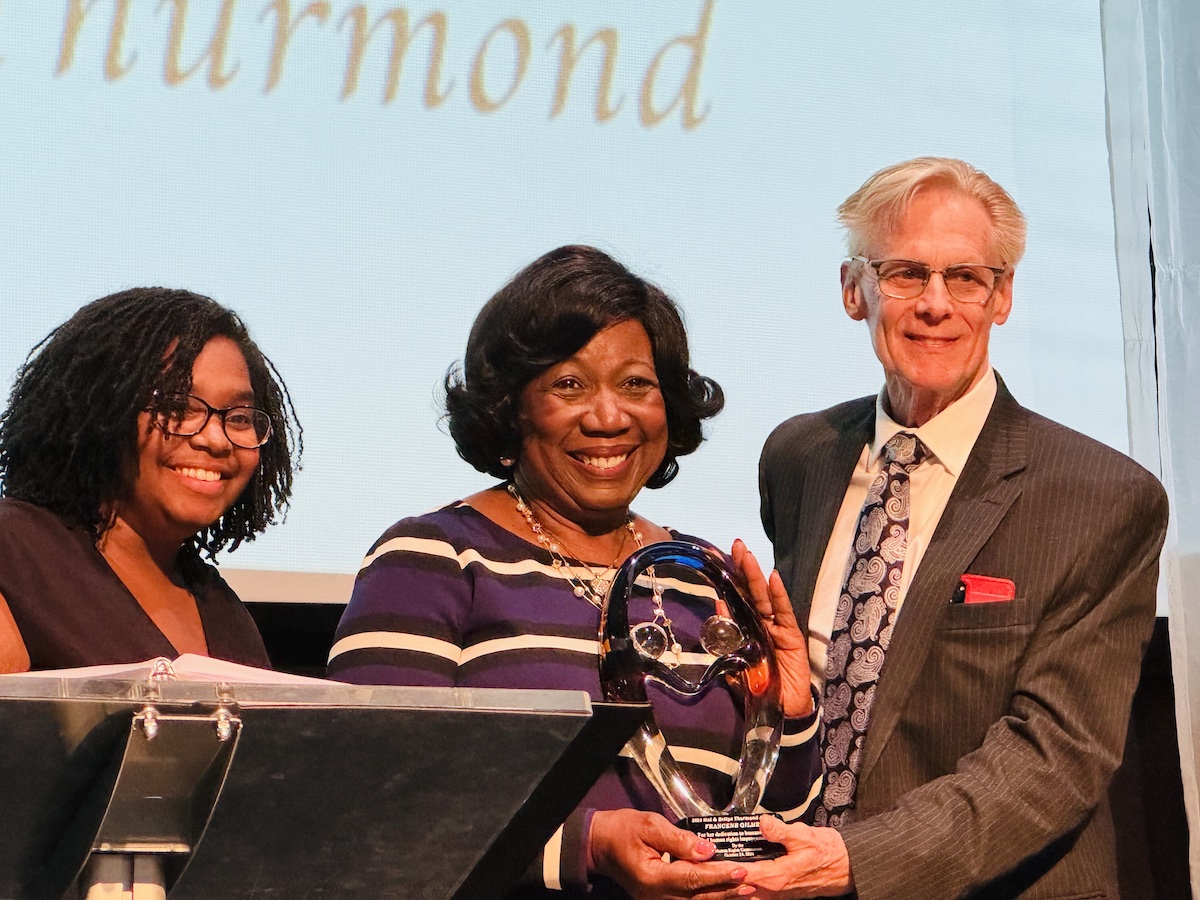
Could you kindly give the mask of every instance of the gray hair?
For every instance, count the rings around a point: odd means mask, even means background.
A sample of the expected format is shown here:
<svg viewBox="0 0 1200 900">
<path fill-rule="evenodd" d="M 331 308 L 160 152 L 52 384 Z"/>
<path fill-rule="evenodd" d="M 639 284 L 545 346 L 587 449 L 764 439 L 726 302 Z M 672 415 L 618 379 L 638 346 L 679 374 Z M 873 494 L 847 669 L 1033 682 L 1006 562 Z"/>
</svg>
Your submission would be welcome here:
<svg viewBox="0 0 1200 900">
<path fill-rule="evenodd" d="M 838 207 L 839 222 L 847 229 L 848 254 L 867 256 L 871 249 L 893 231 L 917 192 L 928 186 L 943 186 L 979 201 L 986 211 L 993 228 L 992 240 L 994 248 L 1005 265 L 1013 266 L 1023 257 L 1026 239 L 1026 219 L 1010 195 L 987 175 L 964 161 L 952 158 L 921 157 L 880 169 Z"/>
</svg>

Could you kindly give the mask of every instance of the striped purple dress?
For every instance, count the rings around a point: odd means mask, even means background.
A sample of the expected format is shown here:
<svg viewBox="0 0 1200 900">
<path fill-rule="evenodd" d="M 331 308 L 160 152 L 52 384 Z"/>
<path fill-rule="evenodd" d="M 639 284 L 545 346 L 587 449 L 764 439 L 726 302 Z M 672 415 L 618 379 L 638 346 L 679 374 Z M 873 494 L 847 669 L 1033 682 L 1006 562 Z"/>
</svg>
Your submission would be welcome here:
<svg viewBox="0 0 1200 900">
<path fill-rule="evenodd" d="M 401 520 L 385 532 L 364 560 L 329 657 L 329 677 L 344 681 L 371 684 L 579 690 L 601 700 L 597 663 L 599 611 L 575 593 L 543 547 L 512 534 L 462 502 L 422 516 Z M 726 691 L 716 688 L 685 704 L 668 697 L 654 699 L 656 719 L 684 773 L 715 807 L 728 803 L 732 773 L 736 771 L 742 731 L 740 703 Z M 610 767 L 551 841 L 530 873 L 550 895 L 587 890 L 584 849 L 592 809 L 638 808 L 674 817 L 631 759 L 622 756 Z M 780 759 L 764 803 L 789 820 L 799 817 L 811 800 L 816 760 L 812 740 L 817 716 L 787 721 Z M 702 586 L 664 578 L 666 608 L 685 651 L 684 663 L 707 664 L 696 635 L 712 609 Z M 631 622 L 651 618 L 648 594 L 631 602 Z M 599 884 L 591 897 L 616 896 Z M 676 539 L 705 543 L 673 532 Z"/>
</svg>

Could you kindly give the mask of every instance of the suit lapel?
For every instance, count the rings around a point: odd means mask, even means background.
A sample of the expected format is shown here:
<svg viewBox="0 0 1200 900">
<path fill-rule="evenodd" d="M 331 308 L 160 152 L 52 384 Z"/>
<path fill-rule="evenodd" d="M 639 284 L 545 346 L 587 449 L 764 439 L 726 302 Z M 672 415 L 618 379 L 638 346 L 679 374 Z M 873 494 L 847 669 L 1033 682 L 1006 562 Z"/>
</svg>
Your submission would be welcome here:
<svg viewBox="0 0 1200 900">
<path fill-rule="evenodd" d="M 845 422 L 836 427 L 831 438 L 808 457 L 803 502 L 798 502 L 797 538 L 801 548 L 797 551 L 792 583 L 789 588 L 799 622 L 807 626 L 812 597 L 825 551 L 848 486 L 864 447 L 871 439 L 874 429 L 875 399 L 869 398 Z"/>
<path fill-rule="evenodd" d="M 1028 450 L 1028 416 L 998 379 L 998 391 L 993 407 L 953 491 L 906 596 L 895 629 L 874 700 L 859 777 L 860 783 L 867 779 L 891 735 L 932 648 L 957 583 L 1020 494 Z"/>
</svg>

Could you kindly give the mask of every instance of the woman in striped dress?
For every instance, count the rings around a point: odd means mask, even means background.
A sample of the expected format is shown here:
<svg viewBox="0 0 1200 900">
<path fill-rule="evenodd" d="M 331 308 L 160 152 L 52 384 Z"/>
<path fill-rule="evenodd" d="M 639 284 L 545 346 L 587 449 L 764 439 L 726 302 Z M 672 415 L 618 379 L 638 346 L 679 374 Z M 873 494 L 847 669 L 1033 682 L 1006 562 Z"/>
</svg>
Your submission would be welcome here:
<svg viewBox="0 0 1200 900">
<path fill-rule="evenodd" d="M 724 402 L 720 386 L 690 369 L 686 333 L 677 308 L 667 295 L 593 247 L 562 247 L 531 263 L 487 303 L 473 324 L 462 371 L 452 371 L 446 382 L 447 423 L 462 458 L 502 483 L 433 512 L 396 523 L 378 540 L 364 561 L 329 658 L 330 677 L 357 683 L 582 690 L 602 700 L 597 664 L 599 611 L 615 569 L 640 546 L 673 538 L 700 542 L 634 514 L 629 507 L 642 487 L 661 488 L 675 476 L 678 458 L 694 451 L 702 441 L 701 422 L 719 412 Z M 619 758 L 549 842 L 520 896 L 590 890 L 595 897 L 735 897 L 753 894 L 740 864 L 709 860 L 713 846 L 667 821 L 665 805 L 631 759 Z M 812 756 L 806 742 L 816 728 L 805 646 L 777 574 L 768 581 L 740 541 L 732 552 L 773 635 L 783 672 L 786 723 L 779 765 L 764 803 L 791 819 L 800 814 L 810 797 Z M 742 741 L 740 702 L 726 690 L 715 688 L 691 703 L 656 703 L 656 717 L 678 761 L 717 807 L 724 805 Z M 677 665 L 706 665 L 697 636 L 713 605 L 701 585 L 665 576 L 660 587 Z M 646 591 L 646 619 L 652 618 L 653 593 Z"/>
</svg>

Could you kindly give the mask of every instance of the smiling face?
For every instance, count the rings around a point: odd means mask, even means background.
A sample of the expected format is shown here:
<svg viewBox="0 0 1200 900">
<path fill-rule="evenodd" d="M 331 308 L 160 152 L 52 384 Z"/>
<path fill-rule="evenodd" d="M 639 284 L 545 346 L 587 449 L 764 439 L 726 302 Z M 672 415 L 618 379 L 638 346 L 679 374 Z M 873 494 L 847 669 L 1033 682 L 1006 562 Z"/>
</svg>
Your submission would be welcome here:
<svg viewBox="0 0 1200 900">
<path fill-rule="evenodd" d="M 605 532 L 623 524 L 630 503 L 660 465 L 666 453 L 668 436 L 665 404 L 658 383 L 650 339 L 641 323 L 630 319 L 603 329 L 572 357 L 545 370 L 523 389 L 520 400 L 522 447 L 514 475 L 525 497 L 559 521 L 593 533 Z"/>
<path fill-rule="evenodd" d="M 911 300 L 897 300 L 880 295 L 874 271 L 862 264 L 842 265 L 843 303 L 851 318 L 867 321 L 875 352 L 884 368 L 891 415 L 902 424 L 919 427 L 979 382 L 988 370 L 988 344 L 991 325 L 1006 322 L 1011 309 L 1012 272 L 1002 276 L 986 305 L 957 302 L 948 293 L 940 275 L 932 275 L 921 296 Z M 958 263 L 981 263 L 998 267 L 1009 261 L 996 259 L 992 246 L 992 224 L 984 207 L 976 200 L 950 188 L 930 185 L 917 192 L 891 234 L 869 250 L 871 259 L 903 259 L 924 262 L 936 270 Z"/>
<path fill-rule="evenodd" d="M 117 504 L 117 515 L 137 531 L 148 544 L 168 543 L 178 546 L 201 529 L 215 522 L 239 498 L 258 467 L 259 450 L 234 447 L 225 435 L 219 415 L 212 415 L 201 432 L 188 438 L 166 434 L 148 411 L 138 415 L 138 439 L 137 474 L 128 498 Z M 226 337 L 213 337 L 197 356 L 193 365 L 190 392 L 216 408 L 254 404 L 254 395 L 245 358 L 236 344 Z"/>
</svg>

